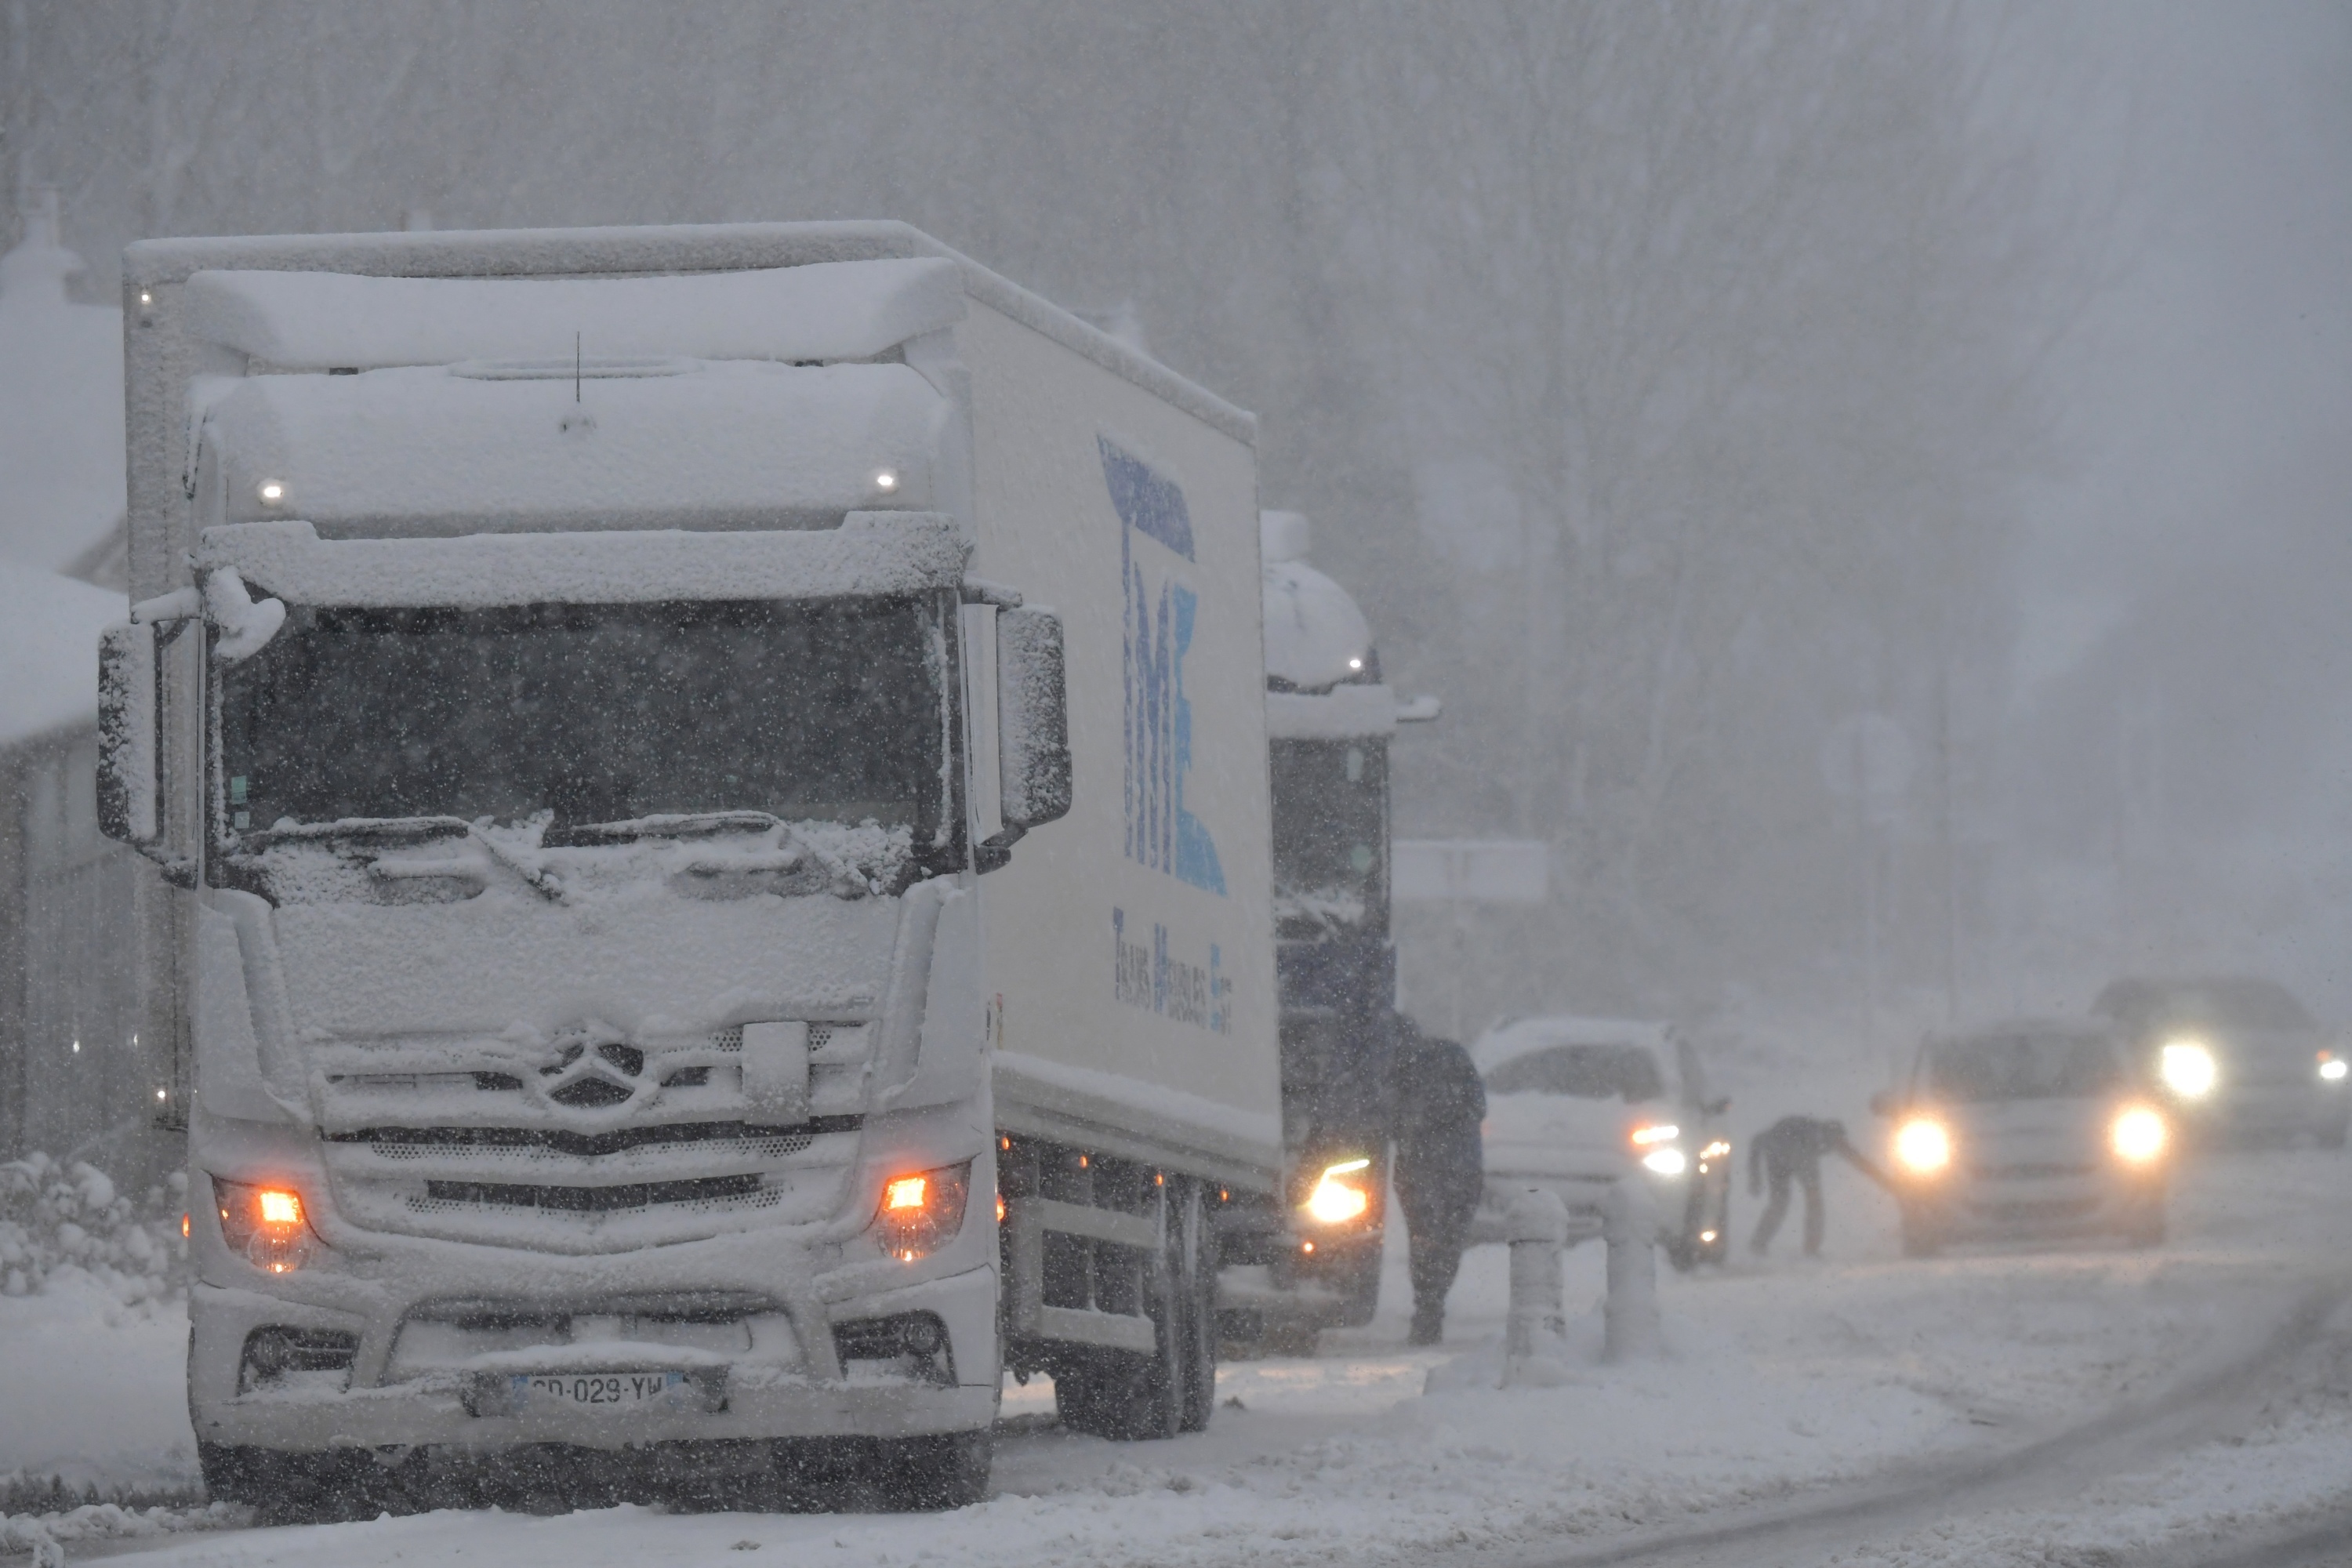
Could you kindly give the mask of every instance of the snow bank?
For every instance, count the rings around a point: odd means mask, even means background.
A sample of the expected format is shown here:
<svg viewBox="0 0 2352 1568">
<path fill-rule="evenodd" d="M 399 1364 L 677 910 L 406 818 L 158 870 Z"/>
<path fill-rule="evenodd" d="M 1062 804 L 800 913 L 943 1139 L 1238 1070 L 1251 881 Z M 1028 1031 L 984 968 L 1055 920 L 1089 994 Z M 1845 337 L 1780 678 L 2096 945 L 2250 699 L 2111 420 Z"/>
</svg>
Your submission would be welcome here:
<svg viewBox="0 0 2352 1568">
<path fill-rule="evenodd" d="M 70 724 L 95 725 L 98 707 L 98 641 L 106 626 L 126 619 L 128 605 L 123 596 L 48 572 L 0 561 L 0 668 L 8 678 L 0 683 L 0 745 Z"/>
<path fill-rule="evenodd" d="M 186 1409 L 185 1366 L 189 1328 L 183 1302 L 148 1300 L 131 1308 L 86 1275 L 55 1279 L 47 1295 L 0 1298 L 0 1477 L 60 1477 L 74 1485 L 96 1483 L 109 1489 L 192 1485 L 195 1479 L 194 1446 Z"/>
<path fill-rule="evenodd" d="M 86 1162 L 65 1163 L 37 1151 L 23 1159 L 0 1164 L 0 1294 L 14 1297 L 41 1292 L 53 1279 L 89 1282 L 128 1305 L 173 1294 L 185 1285 L 185 1247 L 178 1233 L 186 1178 L 175 1172 L 168 1187 L 158 1187 L 138 1201 L 118 1192 L 110 1177 Z"/>
<path fill-rule="evenodd" d="M 608 363 L 575 387 L 570 356 L 561 362 L 495 375 L 433 368 L 381 370 L 351 376 L 272 375 L 213 385 L 203 436 L 222 463 L 230 521 L 301 516 L 327 531 L 460 533 L 478 530 L 814 525 L 861 507 L 926 507 L 950 406 L 919 374 L 901 364 L 845 364 L 806 369 L 761 363 L 664 362 L 619 374 Z"/>
<path fill-rule="evenodd" d="M 320 540 L 309 521 L 235 524 L 205 530 L 195 560 L 200 572 L 233 567 L 251 588 L 308 605 L 484 607 L 546 603 L 598 604 L 679 601 L 827 598 L 853 595 L 908 595 L 959 585 L 969 548 L 950 520 L 930 512 L 856 514 L 842 530 L 698 532 L 667 531 L 564 533 L 476 534 L 452 539 Z"/>
<path fill-rule="evenodd" d="M 196 271 L 184 286 L 190 331 L 277 367 L 299 370 L 436 364 L 478 358 L 570 359 L 577 334 L 587 354 L 816 361 L 870 359 L 923 332 L 951 326 L 965 314 L 961 270 L 946 258 L 923 258 L 837 262 L 684 277 L 516 279 L 389 278 L 306 271 Z"/>
</svg>

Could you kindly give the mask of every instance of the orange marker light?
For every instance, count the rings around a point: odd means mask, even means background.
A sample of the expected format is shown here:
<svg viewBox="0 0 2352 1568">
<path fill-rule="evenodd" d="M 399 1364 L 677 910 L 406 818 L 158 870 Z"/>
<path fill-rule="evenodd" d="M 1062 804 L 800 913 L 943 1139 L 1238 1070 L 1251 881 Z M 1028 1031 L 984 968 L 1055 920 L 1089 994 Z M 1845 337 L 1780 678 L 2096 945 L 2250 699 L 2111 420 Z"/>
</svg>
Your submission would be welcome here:
<svg viewBox="0 0 2352 1568">
<path fill-rule="evenodd" d="M 894 1211 L 923 1208 L 926 1201 L 927 1183 L 925 1176 L 916 1175 L 891 1180 L 886 1187 L 885 1209 Z"/>
<path fill-rule="evenodd" d="M 1080 1168 L 1088 1168 L 1090 1162 L 1090 1157 L 1087 1154 L 1081 1152 L 1078 1162 Z"/>
<path fill-rule="evenodd" d="M 1005 1219 L 1007 1211 L 1004 1198 L 1000 1194 L 995 1200 L 995 1213 L 998 1223 L 1002 1224 Z"/>
<path fill-rule="evenodd" d="M 1302 1242 L 1302 1253 L 1312 1254 L 1315 1249 L 1315 1244 L 1311 1241 Z"/>
<path fill-rule="evenodd" d="M 260 1217 L 263 1224 L 273 1226 L 299 1226 L 303 1219 L 302 1207 L 298 1194 L 289 1191 L 264 1189 L 257 1194 Z"/>
<path fill-rule="evenodd" d="M 182 1223 L 182 1234 L 184 1238 L 189 1238 L 192 1234 L 192 1221 L 189 1214 L 184 1212 Z"/>
</svg>

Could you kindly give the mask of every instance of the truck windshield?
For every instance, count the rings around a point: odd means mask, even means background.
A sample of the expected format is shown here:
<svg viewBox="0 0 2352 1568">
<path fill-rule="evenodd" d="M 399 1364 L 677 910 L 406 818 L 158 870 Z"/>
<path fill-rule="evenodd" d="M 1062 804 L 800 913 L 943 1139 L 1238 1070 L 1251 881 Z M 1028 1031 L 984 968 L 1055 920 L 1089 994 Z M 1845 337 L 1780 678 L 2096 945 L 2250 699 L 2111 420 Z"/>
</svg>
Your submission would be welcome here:
<svg viewBox="0 0 2352 1568">
<path fill-rule="evenodd" d="M 910 826 L 919 845 L 929 842 L 943 808 L 944 601 L 904 600 L 558 605 L 479 609 L 291 608 L 285 628 L 260 652 L 220 671 L 220 741 L 228 827 L 436 816 L 512 823 L 551 811 L 555 828 L 677 813 L 758 810 L 783 819 Z"/>
<path fill-rule="evenodd" d="M 1334 923 L 1385 929 L 1386 747 L 1369 741 L 1278 741 L 1269 747 L 1273 804 L 1273 847 L 1276 916 L 1284 936 L 1310 936 Z"/>
<path fill-rule="evenodd" d="M 2124 1061 L 2113 1045 L 2103 1038 L 2077 1035 L 2014 1034 L 1951 1042 L 1936 1047 L 1931 1057 L 1931 1081 L 1937 1096 L 1954 1100 L 1980 1101 L 2091 1097 L 2121 1088 L 2125 1078 Z"/>
</svg>

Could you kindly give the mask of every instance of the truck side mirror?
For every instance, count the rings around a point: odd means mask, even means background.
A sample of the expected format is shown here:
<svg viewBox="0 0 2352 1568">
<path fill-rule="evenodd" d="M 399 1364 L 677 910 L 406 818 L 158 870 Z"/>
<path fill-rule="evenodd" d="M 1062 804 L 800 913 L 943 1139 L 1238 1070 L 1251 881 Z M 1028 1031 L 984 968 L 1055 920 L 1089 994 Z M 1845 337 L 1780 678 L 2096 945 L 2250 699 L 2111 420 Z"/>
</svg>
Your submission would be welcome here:
<svg viewBox="0 0 2352 1568">
<path fill-rule="evenodd" d="M 157 755 L 157 634 L 153 624 L 121 624 L 106 628 L 100 642 L 99 720 L 100 742 L 96 787 L 98 825 L 103 834 L 162 860 Z"/>
<path fill-rule="evenodd" d="M 1023 831 L 1065 816 L 1072 805 L 1072 761 L 1069 742 L 1062 621 L 1048 608 L 1004 608 L 996 615 L 1001 816 L 1007 830 Z"/>
</svg>

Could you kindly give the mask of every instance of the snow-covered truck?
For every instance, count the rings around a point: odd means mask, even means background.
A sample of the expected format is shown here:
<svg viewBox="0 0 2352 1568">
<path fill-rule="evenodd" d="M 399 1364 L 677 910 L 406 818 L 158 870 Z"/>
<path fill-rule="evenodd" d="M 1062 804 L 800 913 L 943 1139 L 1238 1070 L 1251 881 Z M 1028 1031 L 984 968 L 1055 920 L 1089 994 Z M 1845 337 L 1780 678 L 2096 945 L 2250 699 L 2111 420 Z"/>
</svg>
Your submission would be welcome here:
<svg viewBox="0 0 2352 1568">
<path fill-rule="evenodd" d="M 159 240 L 125 254 L 133 611 L 103 642 L 101 816 L 163 868 L 148 1024 L 158 1111 L 186 1125 L 194 1205 L 190 1405 L 211 1494 L 288 1510 L 544 1459 L 538 1479 L 681 1471 L 701 1480 L 861 1463 L 914 1501 L 960 1501 L 983 1487 L 1003 1371 L 1050 1373 L 1066 1424 L 1118 1437 L 1165 1436 L 1208 1421 L 1215 1376 L 1213 1206 L 1277 1193 L 1282 1173 L 1253 420 L 916 230 L 890 223 Z"/>
</svg>

